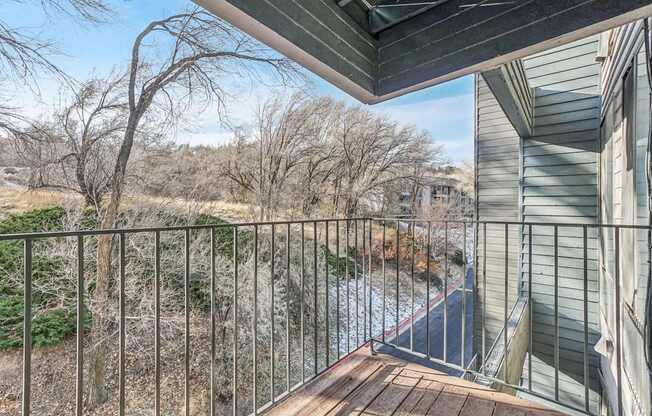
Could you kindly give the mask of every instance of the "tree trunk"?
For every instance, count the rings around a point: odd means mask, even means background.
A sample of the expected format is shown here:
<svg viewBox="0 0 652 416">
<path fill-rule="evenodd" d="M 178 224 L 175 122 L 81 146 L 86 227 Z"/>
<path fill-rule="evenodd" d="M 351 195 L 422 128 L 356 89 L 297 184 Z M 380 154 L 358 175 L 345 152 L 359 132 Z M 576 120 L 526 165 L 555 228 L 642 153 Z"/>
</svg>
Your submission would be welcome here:
<svg viewBox="0 0 652 416">
<path fill-rule="evenodd" d="M 90 354 L 90 373 L 88 403 L 91 409 L 106 402 L 109 396 L 106 385 L 106 365 L 108 349 L 107 344 L 110 310 L 110 289 L 109 285 L 112 259 L 112 244 L 113 236 L 109 234 L 99 235 L 98 241 L 97 264 L 97 272 L 93 303 L 95 304 L 90 337 L 93 347 Z M 132 147 L 138 119 L 132 115 L 128 124 L 118 156 L 112 181 L 110 199 L 104 216 L 101 223 L 101 229 L 109 229 L 114 228 L 120 206 L 126 169 Z"/>
</svg>

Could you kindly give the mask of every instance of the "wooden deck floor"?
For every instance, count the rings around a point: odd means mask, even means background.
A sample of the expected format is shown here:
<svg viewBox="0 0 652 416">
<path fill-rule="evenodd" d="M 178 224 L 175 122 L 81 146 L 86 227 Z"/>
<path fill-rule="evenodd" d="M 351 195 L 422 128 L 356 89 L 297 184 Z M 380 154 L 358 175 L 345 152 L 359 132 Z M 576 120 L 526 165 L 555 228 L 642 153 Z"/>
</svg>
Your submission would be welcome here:
<svg viewBox="0 0 652 416">
<path fill-rule="evenodd" d="M 308 416 L 362 415 L 389 416 L 427 415 L 448 416 L 523 416 L 527 415 L 548 416 L 561 415 L 541 405 L 523 400 L 510 395 L 496 392 L 487 388 L 414 363 L 407 362 L 385 354 L 371 355 L 366 347 L 344 360 L 267 413 L 273 416 L 303 415 Z"/>
</svg>

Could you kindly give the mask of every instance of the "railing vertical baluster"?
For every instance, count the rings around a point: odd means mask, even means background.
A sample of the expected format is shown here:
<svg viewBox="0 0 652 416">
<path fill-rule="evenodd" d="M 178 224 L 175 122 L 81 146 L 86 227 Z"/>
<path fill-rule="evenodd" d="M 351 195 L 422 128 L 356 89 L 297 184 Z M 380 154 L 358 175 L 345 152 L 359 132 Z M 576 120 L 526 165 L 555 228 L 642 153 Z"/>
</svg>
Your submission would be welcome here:
<svg viewBox="0 0 652 416">
<path fill-rule="evenodd" d="M 399 328 L 399 321 L 400 283 L 400 278 L 399 274 L 400 268 L 400 228 L 400 220 L 397 220 L 396 223 L 396 263 L 395 265 L 396 269 L 396 293 L 395 316 L 395 345 L 400 346 L 399 337 L 400 339 Z"/>
<path fill-rule="evenodd" d="M 234 272 L 233 277 L 233 358 L 232 388 L 233 400 L 232 404 L 233 410 L 233 416 L 238 415 L 238 343 L 238 271 L 239 260 L 238 239 L 238 226 L 233 226 L 233 268 Z"/>
<path fill-rule="evenodd" d="M 386 269 L 385 262 L 386 256 L 385 248 L 386 242 L 386 221 L 383 220 L 382 233 L 382 273 L 383 279 L 382 302 L 383 306 L 382 313 L 382 335 L 381 333 L 382 342 L 385 343 L 386 319 L 386 294 L 387 290 L 386 275 Z"/>
<path fill-rule="evenodd" d="M 186 416 L 190 416 L 190 229 L 186 228 L 184 240 L 185 245 L 184 256 L 184 318 L 185 322 L 184 339 L 184 388 L 185 410 Z"/>
<path fill-rule="evenodd" d="M 259 237 L 259 230 L 258 225 L 254 225 L 254 239 L 253 244 L 254 254 L 253 252 L 254 260 L 253 285 L 252 296 L 253 300 L 252 315 L 252 331 L 253 335 L 252 344 L 252 353 L 253 375 L 252 385 L 253 395 L 253 414 L 257 416 L 257 403 L 258 393 L 257 382 L 258 374 L 257 333 L 258 307 L 258 281 Z"/>
<path fill-rule="evenodd" d="M 447 357 L 448 347 L 448 277 L 449 273 L 448 254 L 448 221 L 443 222 L 445 226 L 444 237 L 444 260 L 445 264 L 444 269 L 444 303 L 443 336 L 443 359 L 445 363 L 448 363 Z"/>
<path fill-rule="evenodd" d="M 486 258 L 487 236 L 487 223 L 483 223 L 483 255 L 482 253 L 483 261 L 482 271 L 483 281 L 482 322 L 482 328 L 481 326 L 482 336 L 482 372 L 485 377 L 486 375 L 486 315 L 487 293 L 486 265 Z"/>
<path fill-rule="evenodd" d="M 24 239 L 24 308 L 23 312 L 24 316 L 23 323 L 23 366 L 22 389 L 22 416 L 29 416 L 31 409 L 31 366 L 32 344 L 31 328 L 32 312 L 32 239 Z"/>
<path fill-rule="evenodd" d="M 428 359 L 432 358 L 431 357 L 431 348 L 430 325 L 430 297 L 431 275 L 431 270 L 430 266 L 431 260 L 431 239 L 432 225 L 431 221 L 428 221 L 427 226 L 427 232 L 426 275 L 426 354 Z"/>
<path fill-rule="evenodd" d="M 160 231 L 156 231 L 154 238 L 154 253 L 155 257 L 154 266 L 154 286 L 155 308 L 155 330 L 155 379 L 155 416 L 160 416 L 160 351 L 160 275 Z"/>
<path fill-rule="evenodd" d="M 504 319 L 503 337 L 504 353 L 505 359 L 503 360 L 504 366 L 504 381 L 507 382 L 508 366 L 508 316 L 508 307 L 509 285 L 509 229 L 508 224 L 505 224 L 504 233 L 505 248 L 504 257 L 504 300 L 503 321 Z"/>
<path fill-rule="evenodd" d="M 341 348 L 340 339 L 341 335 L 340 320 L 341 322 L 340 307 L 340 266 L 339 262 L 340 260 L 340 230 L 339 221 L 335 221 L 336 229 L 336 243 L 335 256 L 336 260 L 335 264 L 336 286 L 336 333 L 337 359 L 339 360 L 341 356 Z"/>
<path fill-rule="evenodd" d="M 588 325 L 588 246 L 587 226 L 583 225 L 583 269 L 584 273 L 583 286 L 584 291 L 583 304 L 584 335 L 583 350 L 583 366 L 584 388 L 584 392 L 585 412 L 589 412 L 589 352 Z"/>
<path fill-rule="evenodd" d="M 410 350 L 414 352 L 414 326 L 415 304 L 415 277 L 414 273 L 415 267 L 415 243 L 416 221 L 412 221 L 412 230 L 411 253 L 411 308 L 410 331 Z"/>
<path fill-rule="evenodd" d="M 350 242 L 349 240 L 350 226 L 348 218 L 346 221 L 345 228 L 346 235 L 345 242 L 345 259 L 346 293 L 346 317 L 347 321 L 346 328 L 346 350 L 348 354 L 350 351 L 350 341 L 351 335 L 350 326 L 350 286 L 349 263 L 349 252 Z"/>
<path fill-rule="evenodd" d="M 317 336 L 318 334 L 318 325 L 317 302 L 318 274 L 317 269 L 318 265 L 317 248 L 317 223 L 315 220 L 313 223 L 313 276 L 314 280 L 313 284 L 314 289 L 313 308 L 314 313 L 313 318 L 314 322 L 313 323 L 314 365 L 314 375 L 317 376 L 318 372 L 318 348 L 317 350 L 318 340 Z"/>
<path fill-rule="evenodd" d="M 620 275 L 620 227 L 616 226 L 615 229 L 615 271 L 614 275 L 615 293 L 615 309 L 616 331 L 616 350 L 617 372 L 617 393 L 618 415 L 623 416 L 623 403 L 622 380 L 622 351 L 621 328 L 621 298 Z"/>
<path fill-rule="evenodd" d="M 210 352 L 211 356 L 210 371 L 210 416 L 215 416 L 215 395 L 216 391 L 215 386 L 215 369 L 216 347 L 215 314 L 216 315 L 215 295 L 216 289 L 216 263 L 215 258 L 216 254 L 215 249 L 216 240 L 215 235 L 215 228 L 210 228 L 210 279 L 210 290 L 211 294 L 210 299 L 211 326 L 210 335 Z"/>
<path fill-rule="evenodd" d="M 125 321 L 125 241 L 126 237 L 124 233 L 120 233 L 119 238 L 119 412 L 120 416 L 124 416 L 125 412 L 125 338 L 126 334 Z"/>
<path fill-rule="evenodd" d="M 466 286 L 467 272 L 467 254 L 466 250 L 467 242 L 467 225 L 465 221 L 463 224 L 463 260 L 463 281 L 462 285 L 463 291 L 462 303 L 461 340 L 461 366 L 466 368 L 465 356 L 466 340 L 466 302 L 467 290 Z"/>
<path fill-rule="evenodd" d="M 373 352 L 373 328 L 372 324 L 373 320 L 373 310 L 372 308 L 373 304 L 373 300 L 372 263 L 372 230 L 373 220 L 369 219 L 368 246 L 368 273 L 369 277 L 368 280 L 369 292 L 368 297 L 369 295 L 369 310 L 368 314 L 369 322 L 369 331 L 370 347 Z"/>
<path fill-rule="evenodd" d="M 330 250 L 329 221 L 325 221 L 325 244 L 326 248 L 325 263 L 325 280 L 326 284 L 325 297 L 325 320 L 326 342 L 326 347 L 325 351 L 326 355 L 326 365 L 330 366 L 330 351 L 331 347 L 330 332 L 330 304 L 329 300 L 330 296 L 329 292 L 330 284 L 330 271 L 328 258 L 331 254 Z M 336 258 L 339 257 L 338 248 L 336 248 Z M 336 262 L 336 269 L 335 273 L 337 276 L 337 259 Z M 339 329 L 337 332 L 337 337 L 339 340 Z M 338 352 L 339 350 L 339 343 L 338 345 Z M 339 306 L 339 301 L 337 301 L 337 302 Z"/>
<path fill-rule="evenodd" d="M 271 304 L 270 313 L 270 389 L 271 403 L 275 403 L 275 287 L 275 262 L 276 258 L 275 245 L 275 224 L 271 224 L 271 244 L 270 267 L 270 306 Z"/>
<path fill-rule="evenodd" d="M 354 270 L 355 292 L 355 313 L 356 319 L 355 324 L 356 338 L 356 343 L 355 347 L 357 348 L 360 344 L 359 335 L 359 295 L 358 272 L 358 222 L 356 218 L 354 221 L 354 260 Z"/>
<path fill-rule="evenodd" d="M 286 372 L 287 392 L 289 395 L 291 388 L 291 381 L 290 377 L 291 371 L 290 360 L 291 356 L 290 347 L 290 276 L 290 223 L 288 223 L 286 233 L 286 304 Z"/>
<path fill-rule="evenodd" d="M 301 350 L 301 375 L 302 383 L 305 383 L 305 223 L 301 222 L 301 293 L 300 316 L 300 328 L 301 332 L 300 336 Z"/>
<path fill-rule="evenodd" d="M 555 382 L 555 400 L 559 402 L 559 294 L 558 290 L 559 286 L 558 265 L 558 227 L 556 224 L 554 227 L 554 298 L 554 324 L 555 328 L 554 351 Z"/>
<path fill-rule="evenodd" d="M 362 285 L 363 291 L 362 297 L 363 309 L 363 343 L 367 341 L 367 335 L 366 337 L 367 329 L 367 287 L 368 282 L 367 273 L 371 274 L 370 273 L 370 269 L 366 269 L 367 253 L 366 247 L 367 229 L 366 225 L 366 221 L 364 218 L 362 221 L 362 271 L 363 281 Z"/>
<path fill-rule="evenodd" d="M 77 236 L 77 304 L 76 328 L 77 332 L 76 337 L 76 415 L 81 416 L 83 413 L 83 356 L 84 352 L 83 348 L 84 316 L 84 240 L 82 235 Z"/>
<path fill-rule="evenodd" d="M 532 370 L 533 348 L 533 314 L 534 310 L 532 302 L 533 302 L 532 296 L 533 290 L 532 261 L 532 251 L 533 247 L 532 240 L 533 236 L 532 231 L 532 226 L 530 223 L 528 226 L 528 295 L 529 322 L 528 357 L 528 390 L 532 392 Z"/>
</svg>

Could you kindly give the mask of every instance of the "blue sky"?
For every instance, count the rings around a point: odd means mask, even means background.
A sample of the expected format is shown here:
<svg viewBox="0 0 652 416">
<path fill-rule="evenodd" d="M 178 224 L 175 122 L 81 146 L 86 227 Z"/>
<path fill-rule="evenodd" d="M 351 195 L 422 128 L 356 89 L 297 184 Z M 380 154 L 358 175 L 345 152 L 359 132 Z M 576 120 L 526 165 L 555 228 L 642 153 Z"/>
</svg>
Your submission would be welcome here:
<svg viewBox="0 0 652 416">
<path fill-rule="evenodd" d="M 125 67 L 129 58 L 131 43 L 136 34 L 152 19 L 166 16 L 190 5 L 188 0 L 122 0 L 113 2 L 117 13 L 111 23 L 99 26 L 79 26 L 70 18 L 44 15 L 39 8 L 15 2 L 0 2 L 0 17 L 14 27 L 21 27 L 27 33 L 37 34 L 55 42 L 60 52 L 51 59 L 75 78 L 83 79 L 93 73 L 100 75 Z M 429 131 L 436 142 L 443 145 L 446 154 L 453 163 L 473 159 L 473 84 L 471 76 L 446 83 L 369 107 L 374 111 L 387 113 L 395 120 Z M 210 144 L 222 142 L 230 137 L 230 133 L 218 123 L 215 116 L 209 112 L 196 116 L 193 130 L 183 129 L 177 133 L 176 141 L 195 144 Z M 25 108 L 27 113 L 34 116 L 47 111 L 59 97 L 59 85 L 53 80 L 43 79 L 41 83 L 41 98 L 37 99 L 27 90 L 22 88 L 13 92 L 14 100 Z M 257 102 L 270 92 L 263 90 L 254 90 L 239 94 L 231 103 L 233 119 L 245 123 Z M 310 75 L 319 94 L 334 96 L 351 103 L 358 102 L 320 78 Z"/>
</svg>

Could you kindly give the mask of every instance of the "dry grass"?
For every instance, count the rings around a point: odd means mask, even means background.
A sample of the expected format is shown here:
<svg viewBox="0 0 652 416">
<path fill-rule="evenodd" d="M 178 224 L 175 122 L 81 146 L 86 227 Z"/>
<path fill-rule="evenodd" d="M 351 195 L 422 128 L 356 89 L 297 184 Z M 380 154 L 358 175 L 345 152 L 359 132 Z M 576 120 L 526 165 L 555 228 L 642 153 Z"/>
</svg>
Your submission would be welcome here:
<svg viewBox="0 0 652 416">
<path fill-rule="evenodd" d="M 0 216 L 56 206 L 64 206 L 73 203 L 79 203 L 81 198 L 73 194 L 53 191 L 39 190 L 30 191 L 25 188 L 13 187 L 0 187 Z"/>
<path fill-rule="evenodd" d="M 254 214 L 250 205 L 246 204 L 231 203 L 222 201 L 190 201 L 179 198 L 175 199 L 145 196 L 130 195 L 123 199 L 123 208 L 147 205 L 162 207 L 167 207 L 171 210 L 178 212 L 190 212 L 211 215 L 231 222 L 248 221 L 252 219 Z M 79 195 L 69 192 L 64 192 L 44 190 L 29 190 L 23 187 L 8 187 L 0 186 L 0 218 L 7 215 L 56 206 L 78 206 L 82 203 L 82 199 Z"/>
</svg>

